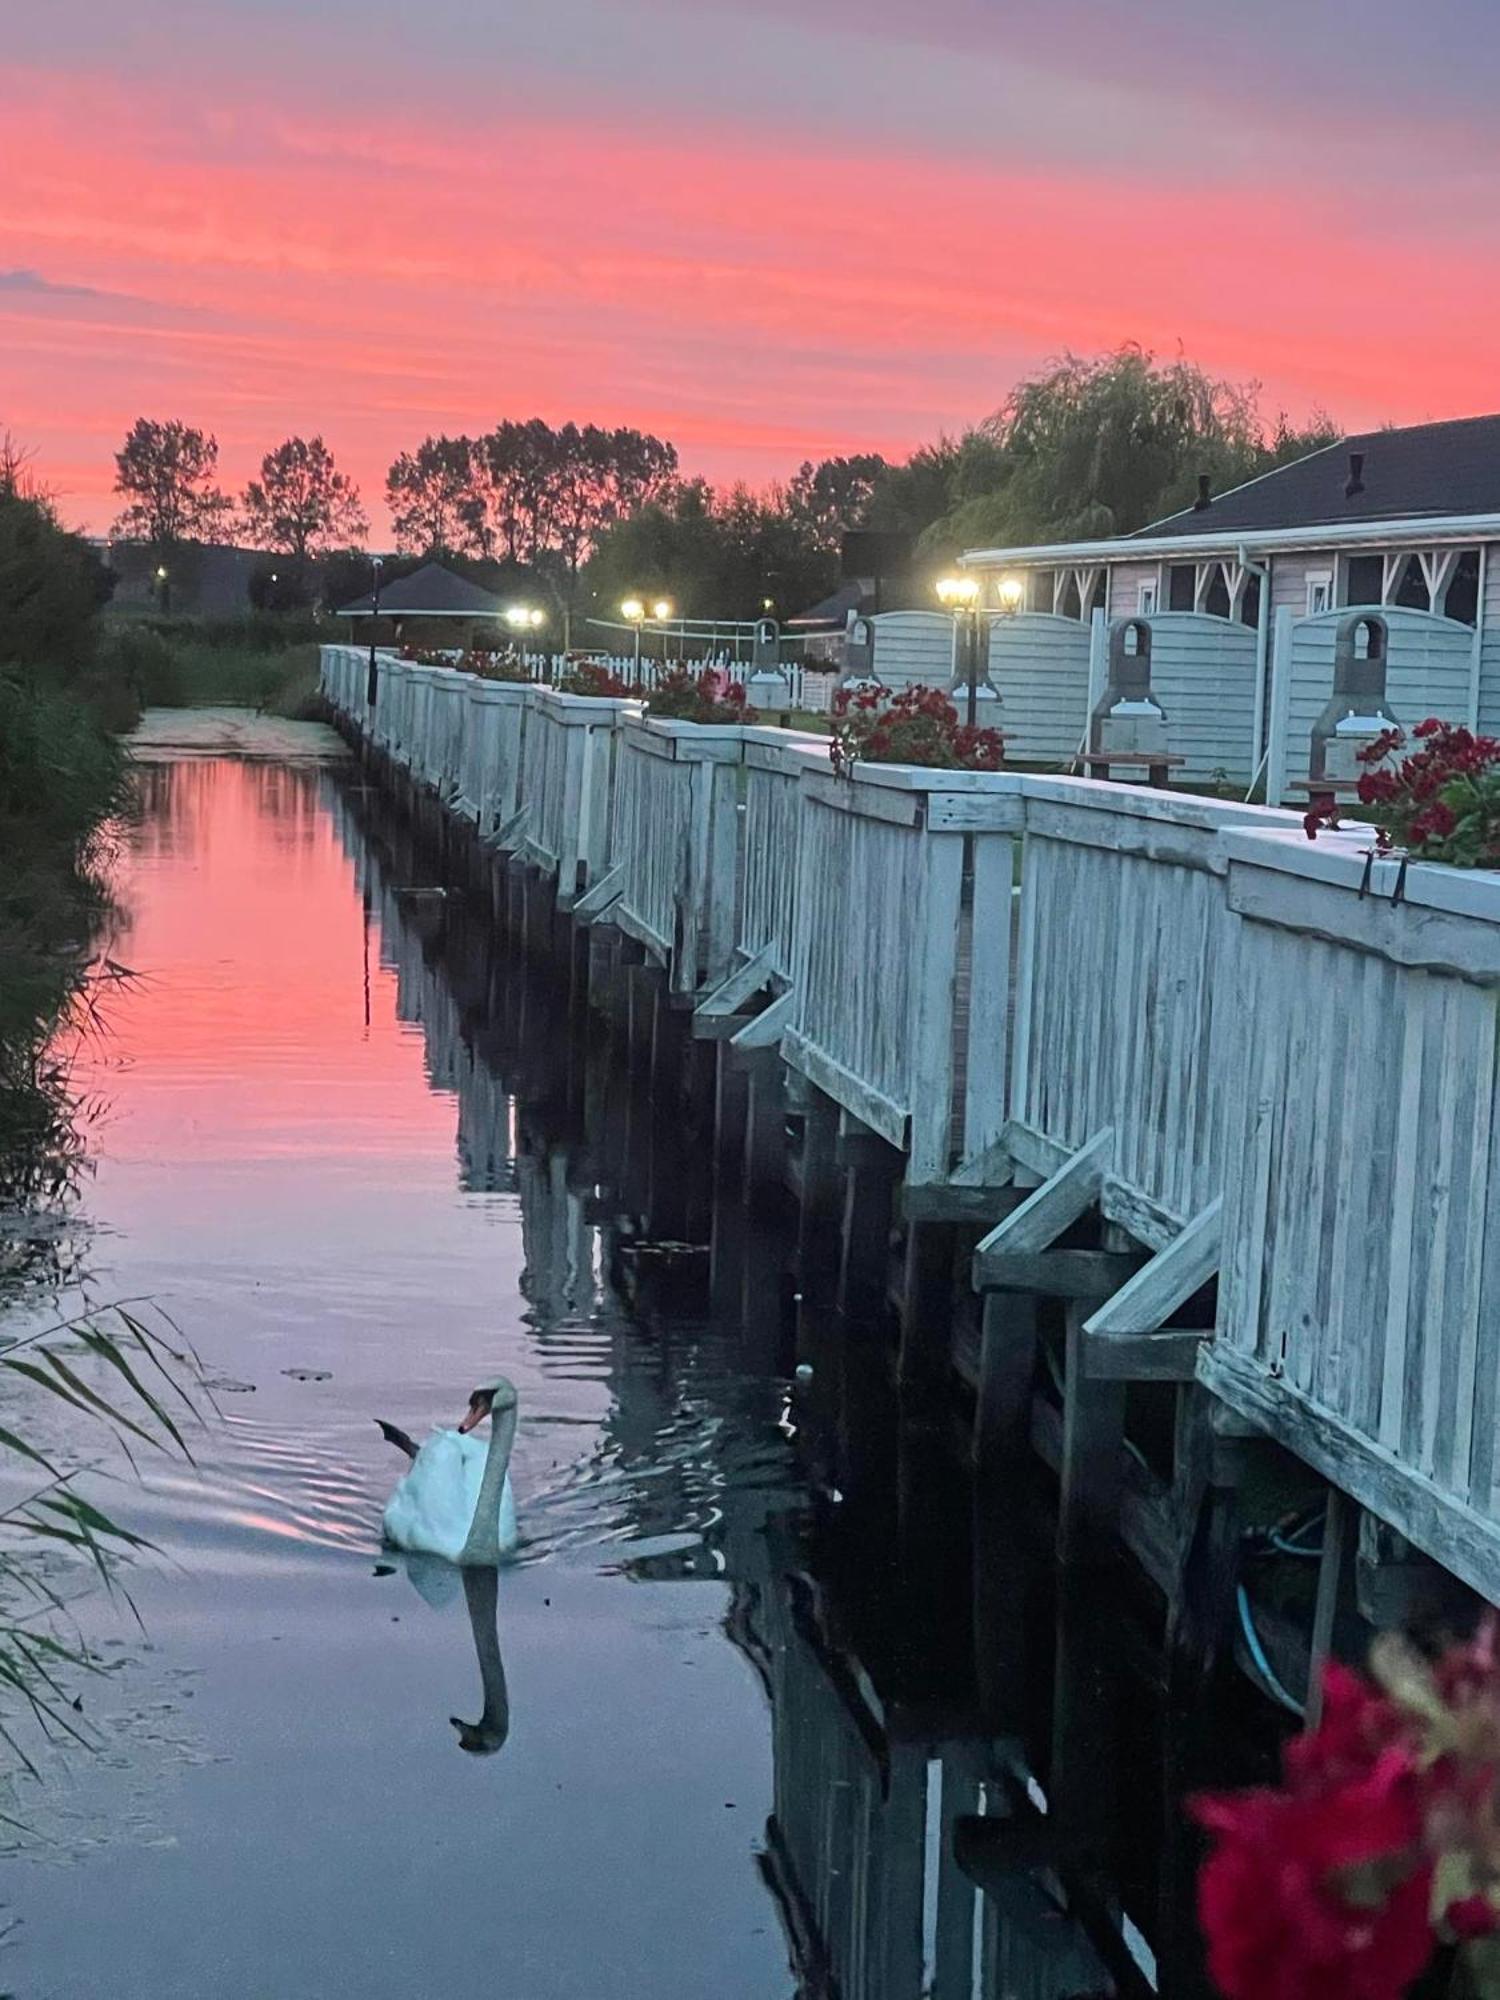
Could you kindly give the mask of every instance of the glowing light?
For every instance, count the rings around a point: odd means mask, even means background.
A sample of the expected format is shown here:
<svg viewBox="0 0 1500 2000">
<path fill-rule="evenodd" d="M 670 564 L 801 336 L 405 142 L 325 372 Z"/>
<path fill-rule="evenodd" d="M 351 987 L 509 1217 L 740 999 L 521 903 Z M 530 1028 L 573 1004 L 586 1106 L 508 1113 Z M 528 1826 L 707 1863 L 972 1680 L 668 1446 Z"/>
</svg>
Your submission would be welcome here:
<svg viewBox="0 0 1500 2000">
<path fill-rule="evenodd" d="M 628 621 L 634 624 L 638 624 L 646 617 L 646 608 L 644 602 L 637 598 L 629 598 L 621 603 L 620 608 L 621 615 Z"/>
<path fill-rule="evenodd" d="M 972 608 L 977 602 L 980 594 L 980 585 L 977 578 L 965 575 L 945 577 L 939 580 L 936 586 L 937 595 L 945 607 L 956 610 Z"/>
<path fill-rule="evenodd" d="M 505 612 L 505 618 L 510 627 L 517 632 L 538 629 L 546 622 L 547 613 L 541 608 L 522 605 L 511 605 Z"/>
<path fill-rule="evenodd" d="M 1020 610 L 1024 598 L 1025 588 L 1023 580 L 1016 576 L 1008 576 L 1001 579 L 997 587 L 997 597 L 1002 611 L 1011 615 Z"/>
<path fill-rule="evenodd" d="M 662 621 L 672 618 L 674 608 L 671 600 L 661 598 L 654 602 L 652 608 L 652 615 L 657 621 Z"/>
</svg>

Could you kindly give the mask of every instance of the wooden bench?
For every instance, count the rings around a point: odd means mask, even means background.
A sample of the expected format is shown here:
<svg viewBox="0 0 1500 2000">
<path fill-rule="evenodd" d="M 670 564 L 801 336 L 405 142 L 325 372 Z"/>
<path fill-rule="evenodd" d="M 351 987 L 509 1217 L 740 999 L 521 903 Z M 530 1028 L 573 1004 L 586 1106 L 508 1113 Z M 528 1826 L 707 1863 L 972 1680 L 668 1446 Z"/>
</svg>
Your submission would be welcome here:
<svg viewBox="0 0 1500 2000">
<path fill-rule="evenodd" d="M 1169 785 L 1169 771 L 1186 763 L 1185 756 L 1160 752 L 1122 751 L 1118 752 L 1087 752 L 1079 759 L 1087 768 L 1089 775 L 1108 781 L 1112 767 L 1144 768 L 1147 772 L 1149 785 L 1163 790 Z"/>
</svg>

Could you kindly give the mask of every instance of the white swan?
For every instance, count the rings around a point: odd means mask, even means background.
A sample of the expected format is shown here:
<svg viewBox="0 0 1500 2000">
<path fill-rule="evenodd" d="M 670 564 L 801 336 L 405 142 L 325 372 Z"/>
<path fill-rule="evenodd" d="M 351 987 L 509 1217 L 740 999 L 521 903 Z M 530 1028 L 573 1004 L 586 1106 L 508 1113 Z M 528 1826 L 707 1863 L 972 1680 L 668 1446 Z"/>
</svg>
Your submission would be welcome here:
<svg viewBox="0 0 1500 2000">
<path fill-rule="evenodd" d="M 383 1528 L 386 1542 L 408 1551 L 436 1555 L 456 1564 L 492 1566 L 515 1549 L 519 1540 L 514 1499 L 508 1474 L 517 1421 L 518 1398 L 513 1384 L 503 1376 L 472 1391 L 466 1414 L 456 1429 L 438 1430 L 418 1448 L 406 1434 L 377 1419 L 383 1434 L 412 1459 L 409 1470 L 400 1478 L 384 1511 Z M 487 1449 L 471 1434 L 487 1416 L 493 1421 Z"/>
</svg>

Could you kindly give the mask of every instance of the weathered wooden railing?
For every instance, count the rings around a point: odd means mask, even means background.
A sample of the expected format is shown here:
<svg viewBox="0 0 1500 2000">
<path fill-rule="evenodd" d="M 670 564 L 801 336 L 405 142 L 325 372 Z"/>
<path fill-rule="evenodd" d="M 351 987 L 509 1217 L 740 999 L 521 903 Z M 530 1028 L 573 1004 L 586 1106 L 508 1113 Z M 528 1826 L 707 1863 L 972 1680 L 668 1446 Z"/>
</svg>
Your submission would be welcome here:
<svg viewBox="0 0 1500 2000">
<path fill-rule="evenodd" d="M 738 787 L 744 732 L 738 725 L 702 725 L 650 718 L 625 721 L 620 733 L 615 780 L 612 856 L 621 893 L 614 909 L 615 921 L 667 969 L 670 990 L 687 996 L 725 977 L 732 955 L 738 839 Z"/>
<path fill-rule="evenodd" d="M 1493 1593 L 1500 1570 L 1500 1457 L 1496 1450 L 1500 1379 L 1500 1100 L 1496 1084 L 1500 990 L 1500 877 L 1415 865 L 1400 880 L 1396 862 L 1377 863 L 1365 894 L 1362 842 L 1228 835 L 1226 841 L 1235 936 L 1221 973 L 1236 1020 L 1234 1084 L 1227 1127 L 1222 1260 L 1216 1337 L 1199 1358 L 1202 1379 L 1369 1508 L 1481 1590 Z"/>
<path fill-rule="evenodd" d="M 908 1184 L 987 1194 L 1013 1176 L 1041 1186 L 1000 1220 L 975 1260 L 979 1284 L 1047 1289 L 1042 1253 L 1088 1208 L 1125 1235 L 1053 1260 L 1090 1356 L 1115 1345 L 1100 1373 L 1192 1374 L 1480 1590 L 1500 1585 L 1500 877 L 1421 866 L 1366 865 L 1365 835 L 1306 841 L 1294 816 L 1083 780 L 868 767 L 835 778 L 824 751 L 772 732 L 641 722 L 636 704 L 499 688 L 435 695 L 433 669 L 382 663 L 375 718 L 366 704 L 367 655 L 327 648 L 323 684 L 330 706 L 428 785 L 444 784 L 493 829 L 524 814 L 522 854 L 554 879 L 565 906 L 608 877 L 592 909 L 638 937 L 723 1033 L 745 1025 L 847 1113 L 905 1152 Z M 1178 1306 L 1218 1275 L 1218 1324 L 1210 1336 L 1170 1324 Z M 1134 1240 L 1120 1289 L 1089 1290 Z M 773 1004 L 756 1016 L 738 1011 L 769 987 Z M 505 716 L 508 751 L 489 731 Z"/>
<path fill-rule="evenodd" d="M 618 731 L 626 720 L 640 716 L 639 704 L 630 701 L 574 696 L 542 689 L 531 691 L 522 751 L 523 802 L 527 811 L 521 852 L 545 874 L 556 879 L 558 904 L 567 910 L 607 871 L 610 846 L 612 801 Z"/>
<path fill-rule="evenodd" d="M 1230 926 L 1225 884 L 1228 861 L 1219 835 L 1234 825 L 1286 825 L 1286 815 L 1184 795 L 1079 780 L 1038 778 L 1025 781 L 1026 850 L 1022 885 L 1008 1146 L 1032 1169 L 1049 1174 L 1100 1137 L 1101 1207 L 1141 1240 L 1159 1248 L 1221 1193 L 1225 1088 L 1234 1056 L 1223 971 Z"/>
<path fill-rule="evenodd" d="M 794 948 L 801 806 L 799 781 L 806 770 L 825 775 L 829 767 L 827 738 L 764 727 L 750 727 L 744 731 L 744 777 L 741 887 L 736 922 L 736 950 L 741 963 L 760 962 L 774 991 L 783 990 L 791 979 Z"/>
<path fill-rule="evenodd" d="M 528 688 L 523 684 L 474 679 L 469 686 L 460 767 L 461 808 L 474 818 L 480 835 L 489 836 L 512 824 L 519 810 L 524 727 L 528 703 Z"/>
<path fill-rule="evenodd" d="M 1010 953 L 1009 902 L 1024 803 L 1019 777 L 866 764 L 849 777 L 807 772 L 800 778 L 795 931 L 784 1054 L 794 1067 L 856 1118 L 906 1153 L 912 1183 L 939 1182 L 996 1146 L 1003 1136 Z M 998 911 L 1002 921 L 976 920 L 976 913 Z"/>
</svg>

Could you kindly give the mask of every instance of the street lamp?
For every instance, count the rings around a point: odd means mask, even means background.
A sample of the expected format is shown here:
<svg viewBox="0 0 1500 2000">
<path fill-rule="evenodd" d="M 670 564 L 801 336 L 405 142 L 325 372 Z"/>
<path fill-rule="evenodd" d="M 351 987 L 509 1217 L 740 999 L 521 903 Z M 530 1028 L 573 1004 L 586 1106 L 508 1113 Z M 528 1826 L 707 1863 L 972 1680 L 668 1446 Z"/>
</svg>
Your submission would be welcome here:
<svg viewBox="0 0 1500 2000">
<path fill-rule="evenodd" d="M 980 612 L 981 587 L 978 579 L 970 574 L 941 578 L 936 586 L 937 594 L 944 607 L 952 614 L 960 644 L 960 675 L 967 685 L 966 722 L 971 729 L 977 725 L 980 638 L 983 622 Z"/>
<path fill-rule="evenodd" d="M 371 633 L 367 681 L 367 706 L 372 710 L 376 705 L 378 690 L 378 674 L 376 654 L 376 635 L 380 606 L 381 573 L 384 559 L 377 555 L 371 556 L 373 582 L 372 595 Z"/>
<path fill-rule="evenodd" d="M 634 628 L 634 658 L 632 684 L 639 686 L 641 674 L 641 637 L 642 625 L 646 615 L 646 606 L 640 598 L 632 597 L 622 602 L 619 608 L 622 617 Z"/>
<path fill-rule="evenodd" d="M 164 616 L 169 611 L 169 574 L 167 568 L 163 565 L 158 565 L 155 574 L 156 582 L 158 587 L 159 607 Z"/>
<path fill-rule="evenodd" d="M 521 605 L 512 605 L 505 611 L 505 619 L 512 631 L 521 634 L 535 632 L 546 623 L 547 615 L 543 609 Z"/>
</svg>

